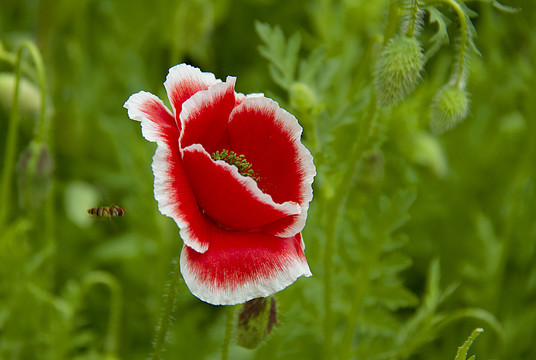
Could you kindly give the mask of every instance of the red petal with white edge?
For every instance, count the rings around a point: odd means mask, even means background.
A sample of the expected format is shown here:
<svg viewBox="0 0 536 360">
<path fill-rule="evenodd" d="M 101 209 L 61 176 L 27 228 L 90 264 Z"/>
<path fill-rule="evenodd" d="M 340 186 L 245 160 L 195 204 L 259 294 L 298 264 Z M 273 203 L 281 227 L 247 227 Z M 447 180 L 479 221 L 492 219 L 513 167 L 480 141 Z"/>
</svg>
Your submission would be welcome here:
<svg viewBox="0 0 536 360">
<path fill-rule="evenodd" d="M 274 101 L 264 97 L 252 97 L 246 99 L 231 112 L 228 128 L 229 145 L 231 150 L 243 155 L 253 166 L 252 168 L 260 179 L 257 184 L 265 193 L 269 194 L 276 203 L 295 202 L 301 206 L 301 214 L 288 219 L 283 219 L 262 230 L 283 237 L 290 237 L 301 231 L 305 224 L 309 203 L 312 199 L 312 184 L 316 171 L 313 161 L 313 157 L 301 142 L 302 129 L 295 117 L 283 109 Z"/>
<path fill-rule="evenodd" d="M 203 236 L 201 231 L 205 227 L 197 228 L 203 223 L 202 216 L 184 171 L 179 153 L 178 142 L 179 132 L 175 124 L 175 120 L 159 98 L 147 92 L 140 92 L 131 96 L 124 105 L 130 118 L 141 122 L 143 136 L 148 140 L 157 143 L 157 147 L 153 160 L 152 167 L 155 178 L 154 185 L 154 195 L 161 213 L 174 219 L 180 229 L 180 233 L 185 244 L 200 252 L 207 251 L 208 245 L 207 236 Z"/>
<path fill-rule="evenodd" d="M 180 116 L 182 131 L 179 141 L 181 150 L 193 144 L 202 144 L 205 149 L 211 153 L 216 150 L 216 145 L 222 142 L 225 142 L 227 125 L 229 120 L 229 116 L 235 105 L 235 97 L 234 86 L 236 78 L 232 77 L 228 77 L 226 82 L 217 84 L 212 86 L 207 90 L 198 92 L 184 102 Z"/>
<path fill-rule="evenodd" d="M 177 125 L 180 130 L 179 118 L 182 108 L 182 104 L 193 95 L 197 92 L 208 89 L 210 86 L 221 82 L 220 80 L 215 78 L 214 74 L 206 72 L 202 72 L 199 68 L 194 67 L 187 64 L 179 64 L 169 69 L 169 72 L 164 83 L 170 102 L 174 110 L 176 117 Z"/>
<path fill-rule="evenodd" d="M 239 304 L 255 298 L 268 296 L 283 289 L 294 282 L 300 276 L 312 276 L 301 246 L 301 234 L 288 238 L 281 238 L 259 233 L 237 232 L 229 232 L 212 225 L 211 244 L 209 249 L 204 253 L 199 253 L 184 245 L 180 259 L 180 267 L 185 283 L 194 295 L 205 302 L 216 305 L 230 305 Z"/>
<path fill-rule="evenodd" d="M 184 167 L 199 206 L 205 211 L 208 216 L 224 229 L 248 231 L 258 229 L 266 225 L 286 217 L 299 214 L 301 210 L 300 206 L 295 202 L 275 203 L 270 196 L 259 189 L 254 179 L 241 175 L 236 167 L 228 164 L 224 160 L 214 161 L 199 143 L 185 148 L 182 152 Z"/>
<path fill-rule="evenodd" d="M 155 142 L 178 138 L 179 134 L 174 117 L 160 99 L 156 96 L 147 92 L 142 91 L 135 94 L 131 95 L 124 105 L 128 112 L 128 116 L 133 120 L 141 122 L 143 136 L 149 141 Z"/>
</svg>

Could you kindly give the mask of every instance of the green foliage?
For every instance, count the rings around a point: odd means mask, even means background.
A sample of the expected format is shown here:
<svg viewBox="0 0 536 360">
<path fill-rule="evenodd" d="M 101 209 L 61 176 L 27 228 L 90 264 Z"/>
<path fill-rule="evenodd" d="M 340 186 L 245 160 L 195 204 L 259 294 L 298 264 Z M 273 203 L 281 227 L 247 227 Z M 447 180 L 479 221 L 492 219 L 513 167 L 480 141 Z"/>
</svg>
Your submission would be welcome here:
<svg viewBox="0 0 536 360">
<path fill-rule="evenodd" d="M 533 359 L 536 355 L 533 335 L 536 330 L 536 207 L 536 141 L 534 86 L 536 82 L 536 2 L 520 0 L 438 1 L 347 1 L 315 0 L 307 3 L 272 0 L 147 2 L 46 0 L 35 2 L 5 1 L 0 2 L 0 156 L 2 168 L 0 198 L 0 359 L 145 359 L 152 353 L 158 358 L 219 359 L 226 327 L 225 309 L 197 301 L 178 277 L 168 280 L 181 246 L 176 223 L 157 212 L 150 164 L 155 145 L 142 141 L 139 126 L 128 119 L 122 105 L 131 93 L 145 89 L 166 98 L 162 83 L 169 67 L 185 61 L 219 76 L 237 75 L 237 92 L 264 92 L 296 116 L 304 128 L 303 139 L 313 154 L 318 173 L 304 237 L 307 258 L 314 276 L 297 282 L 278 294 L 278 325 L 258 348 L 250 351 L 231 344 L 228 359 L 450 359 L 465 336 L 476 328 L 455 357 L 464 360 L 481 328 L 487 332 L 472 348 L 480 359 Z M 88 208 L 116 203 L 127 210 L 125 217 L 104 220 L 87 217 Z M 54 162 L 54 170 L 39 165 L 43 148 Z M 378 85 L 378 70 L 396 69 Z M 156 356 L 152 341 L 160 343 Z M 387 102 L 385 87 L 393 92 Z"/>
<path fill-rule="evenodd" d="M 456 355 L 455 360 L 466 360 L 467 358 L 467 353 L 469 349 L 469 348 L 475 340 L 484 330 L 482 328 L 478 328 L 474 330 L 473 331 L 468 338 L 461 347 L 458 348 L 458 351 Z M 468 359 L 471 360 L 475 360 L 475 354 Z"/>
</svg>

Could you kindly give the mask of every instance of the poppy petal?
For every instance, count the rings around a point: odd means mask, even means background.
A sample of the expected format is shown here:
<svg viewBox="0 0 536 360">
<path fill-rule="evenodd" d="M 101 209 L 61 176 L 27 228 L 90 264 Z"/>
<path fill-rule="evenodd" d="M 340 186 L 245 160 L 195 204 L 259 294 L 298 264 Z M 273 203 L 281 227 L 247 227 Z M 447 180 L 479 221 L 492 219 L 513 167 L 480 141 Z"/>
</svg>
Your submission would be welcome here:
<svg viewBox="0 0 536 360">
<path fill-rule="evenodd" d="M 184 167 L 199 206 L 205 211 L 208 216 L 222 227 L 227 229 L 247 231 L 254 230 L 283 218 L 300 213 L 301 209 L 296 202 L 275 203 L 270 196 L 259 189 L 254 179 L 240 174 L 237 167 L 229 164 L 222 160 L 214 161 L 199 143 L 182 150 Z"/>
<path fill-rule="evenodd" d="M 179 141 L 180 148 L 185 148 L 193 144 L 202 144 L 207 151 L 213 152 L 217 144 L 221 143 L 226 137 L 226 132 L 229 116 L 235 105 L 235 97 L 234 86 L 236 78 L 232 77 L 228 77 L 226 82 L 217 84 L 204 91 L 200 91 L 184 102 L 180 116 L 181 125 L 183 129 Z"/>
<path fill-rule="evenodd" d="M 205 253 L 199 253 L 187 246 L 183 246 L 180 261 L 181 272 L 185 282 L 192 293 L 200 299 L 208 303 L 216 305 L 232 305 L 242 303 L 255 298 L 268 296 L 283 289 L 291 284 L 301 276 L 312 276 L 302 248 L 301 234 L 288 238 L 281 238 L 259 233 L 237 232 L 229 232 L 212 225 L 211 246 Z"/>
<path fill-rule="evenodd" d="M 142 135 L 149 141 L 155 142 L 158 141 L 165 141 L 170 138 L 177 138 L 179 134 L 176 126 L 174 117 L 161 100 L 156 95 L 143 91 L 138 92 L 138 93 L 131 95 L 124 105 L 128 112 L 128 116 L 133 120 L 140 121 L 142 128 Z"/>
<path fill-rule="evenodd" d="M 175 114 L 178 128 L 180 129 L 179 119 L 179 115 L 181 112 L 183 103 L 193 95 L 199 91 L 208 89 L 210 86 L 221 82 L 220 80 L 215 78 L 214 74 L 206 72 L 202 72 L 199 68 L 183 63 L 170 68 L 164 85 Z"/>
<path fill-rule="evenodd" d="M 140 92 L 131 96 L 124 105 L 130 118 L 141 122 L 143 136 L 148 140 L 157 143 L 157 148 L 153 159 L 152 168 L 154 175 L 154 195 L 158 203 L 159 211 L 163 214 L 174 219 L 180 229 L 180 234 L 185 244 L 202 253 L 208 249 L 208 241 L 202 241 L 207 236 L 200 236 L 200 230 L 195 227 L 202 223 L 202 215 L 193 194 L 183 168 L 178 146 L 178 139 L 179 133 L 172 115 L 159 98 L 147 92 Z"/>
<path fill-rule="evenodd" d="M 316 171 L 311 154 L 301 142 L 302 129 L 295 117 L 286 111 L 280 108 L 276 101 L 263 97 L 250 97 L 234 108 L 230 118 L 228 129 L 229 145 L 232 150 L 245 156 L 254 168 L 260 178 L 258 182 L 260 188 L 271 196 L 276 203 L 283 203 L 289 201 L 298 203 L 301 207 L 300 214 L 289 219 L 280 220 L 264 230 L 278 236 L 289 237 L 301 231 L 305 224 L 309 203 L 312 199 L 312 185 Z"/>
</svg>

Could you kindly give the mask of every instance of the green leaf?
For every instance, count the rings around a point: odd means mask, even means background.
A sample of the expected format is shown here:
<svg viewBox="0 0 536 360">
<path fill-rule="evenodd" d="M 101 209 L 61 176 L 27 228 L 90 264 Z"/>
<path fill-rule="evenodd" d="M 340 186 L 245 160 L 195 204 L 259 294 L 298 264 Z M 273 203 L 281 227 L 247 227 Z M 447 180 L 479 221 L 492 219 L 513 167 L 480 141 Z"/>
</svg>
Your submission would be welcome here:
<svg viewBox="0 0 536 360">
<path fill-rule="evenodd" d="M 411 292 L 399 284 L 391 285 L 385 285 L 380 285 L 372 286 L 372 287 L 367 295 L 368 298 L 374 302 L 382 304 L 391 310 L 398 310 L 399 308 L 412 307 L 416 306 L 420 300 Z"/>
<path fill-rule="evenodd" d="M 501 11 L 508 13 L 517 13 L 521 11 L 521 8 L 516 8 L 504 5 L 495 0 L 492 3 L 495 8 Z"/>
<path fill-rule="evenodd" d="M 295 33 L 286 41 L 282 30 L 279 26 L 271 27 L 267 24 L 260 22 L 255 22 L 256 30 L 261 39 L 263 40 L 264 44 L 259 46 L 259 53 L 269 61 L 269 71 L 272 78 L 276 83 L 289 92 L 292 85 L 296 78 L 296 72 L 301 41 L 301 37 L 299 33 Z"/>
<path fill-rule="evenodd" d="M 411 258 L 406 255 L 396 252 L 398 253 L 389 253 L 382 258 L 380 262 L 376 268 L 372 269 L 371 274 L 374 278 L 381 275 L 390 275 L 395 274 L 408 268 L 412 265 L 413 262 Z"/>
<path fill-rule="evenodd" d="M 485 330 L 481 328 L 475 328 L 470 335 L 461 347 L 459 347 L 456 355 L 455 360 L 466 360 L 467 358 L 467 353 L 470 347 L 478 336 Z M 474 359 L 476 355 L 474 355 L 468 360 Z"/>
<path fill-rule="evenodd" d="M 360 330 L 365 333 L 370 334 L 376 335 L 376 334 L 389 336 L 395 334 L 400 328 L 400 324 L 392 314 L 388 311 L 383 308 L 379 307 L 374 307 L 372 308 L 366 308 L 360 316 L 359 321 Z"/>
<path fill-rule="evenodd" d="M 425 53 L 425 62 L 438 52 L 441 46 L 449 43 L 449 37 L 447 27 L 450 21 L 445 15 L 434 6 L 428 6 L 424 9 L 429 12 L 429 20 L 430 24 L 437 23 L 437 30 L 433 36 L 430 39 L 431 44 L 428 48 Z"/>
</svg>

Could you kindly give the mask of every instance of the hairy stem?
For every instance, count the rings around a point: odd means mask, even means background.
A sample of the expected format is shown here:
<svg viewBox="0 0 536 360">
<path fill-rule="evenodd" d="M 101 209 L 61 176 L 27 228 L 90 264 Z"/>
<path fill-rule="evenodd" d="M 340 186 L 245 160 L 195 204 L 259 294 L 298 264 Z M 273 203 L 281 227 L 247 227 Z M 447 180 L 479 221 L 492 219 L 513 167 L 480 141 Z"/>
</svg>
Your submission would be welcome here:
<svg viewBox="0 0 536 360">
<path fill-rule="evenodd" d="M 153 351 L 150 357 L 151 360 L 157 360 L 162 359 L 162 354 L 164 350 L 164 345 L 168 331 L 172 313 L 174 308 L 176 293 L 178 285 L 180 269 L 180 251 L 177 257 L 172 263 L 173 265 L 173 271 L 172 271 L 169 279 L 164 297 L 165 301 L 161 316 L 158 324 L 156 333 L 153 344 Z"/>
<path fill-rule="evenodd" d="M 223 342 L 221 354 L 221 358 L 222 360 L 226 360 L 228 359 L 229 349 L 231 341 L 232 335 L 235 306 L 228 306 L 226 310 L 227 310 L 225 329 L 224 341 Z"/>
<path fill-rule="evenodd" d="M 417 0 L 409 0 L 409 4 L 408 8 L 409 14 L 407 24 L 406 34 L 408 37 L 412 37 L 418 32 L 419 28 L 420 14 L 419 5 L 419 1 Z"/>
<path fill-rule="evenodd" d="M 120 284 L 117 279 L 108 273 L 101 271 L 96 271 L 91 273 L 84 279 L 85 291 L 88 291 L 90 287 L 97 284 L 101 284 L 109 288 L 110 294 L 110 305 L 108 327 L 106 337 L 104 344 L 104 349 L 107 354 L 115 355 L 118 349 L 119 333 L 121 313 L 122 303 L 122 296 Z"/>
<path fill-rule="evenodd" d="M 460 23 L 460 32 L 461 30 L 459 47 L 456 64 L 453 73 L 453 80 L 455 85 L 459 88 L 464 88 L 465 84 L 465 77 L 466 63 L 468 48 L 468 30 L 467 19 L 465 14 L 462 9 L 459 5 L 455 0 L 441 0 L 449 5 L 454 9 L 458 16 Z"/>
</svg>

